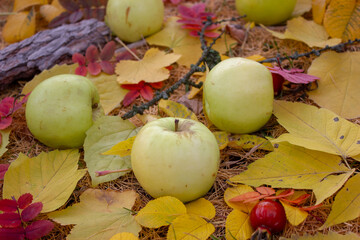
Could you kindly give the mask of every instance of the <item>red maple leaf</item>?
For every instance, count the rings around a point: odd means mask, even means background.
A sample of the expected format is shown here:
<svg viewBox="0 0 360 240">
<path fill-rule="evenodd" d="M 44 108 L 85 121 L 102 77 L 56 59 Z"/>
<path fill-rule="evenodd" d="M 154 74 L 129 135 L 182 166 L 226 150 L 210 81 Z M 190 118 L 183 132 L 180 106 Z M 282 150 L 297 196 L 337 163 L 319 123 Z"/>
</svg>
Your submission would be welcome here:
<svg viewBox="0 0 360 240">
<path fill-rule="evenodd" d="M 199 37 L 199 33 L 200 33 L 204 24 L 203 22 L 207 20 L 208 16 L 209 17 L 213 20 L 215 19 L 215 15 L 213 13 L 205 12 L 206 5 L 203 3 L 197 3 L 199 4 L 194 4 L 192 7 L 188 7 L 183 5 L 179 5 L 178 7 L 178 11 L 180 15 L 180 19 L 176 22 L 183 23 L 182 28 L 193 30 L 188 33 L 192 36 Z M 213 32 L 220 26 L 218 24 L 214 24 L 208 27 L 207 27 L 204 33 L 206 37 L 214 38 L 219 36 L 221 34 L 217 32 Z"/>
<path fill-rule="evenodd" d="M 116 45 L 114 41 L 109 41 L 104 47 L 99 54 L 98 48 L 94 45 L 89 46 L 86 51 L 85 56 L 79 53 L 75 53 L 72 57 L 72 62 L 80 64 L 75 70 L 75 74 L 86 76 L 88 71 L 92 75 L 97 75 L 101 73 L 101 71 L 111 75 L 115 73 L 115 64 L 112 60 L 115 50 Z"/>
<path fill-rule="evenodd" d="M 135 99 L 141 95 L 144 99 L 148 101 L 152 99 L 154 94 L 152 89 L 158 89 L 162 88 L 164 82 L 148 83 L 144 81 L 139 82 L 141 83 L 135 84 L 122 84 L 121 86 L 122 88 L 130 90 L 125 96 L 122 103 L 125 107 L 130 105 Z"/>
<path fill-rule="evenodd" d="M 311 75 L 309 75 L 304 73 L 303 74 L 304 70 L 295 68 L 289 70 L 274 66 L 275 67 L 267 67 L 270 71 L 272 73 L 274 90 L 275 95 L 279 93 L 282 90 L 284 81 L 286 80 L 293 83 L 298 84 L 307 84 L 315 81 L 319 79 L 318 77 Z"/>
<path fill-rule="evenodd" d="M 1 130 L 5 129 L 11 125 L 12 121 L 12 114 L 17 110 L 26 102 L 29 94 L 27 94 L 21 101 L 17 101 L 15 98 L 11 97 L 5 97 L 0 103 L 0 130 Z"/>
</svg>

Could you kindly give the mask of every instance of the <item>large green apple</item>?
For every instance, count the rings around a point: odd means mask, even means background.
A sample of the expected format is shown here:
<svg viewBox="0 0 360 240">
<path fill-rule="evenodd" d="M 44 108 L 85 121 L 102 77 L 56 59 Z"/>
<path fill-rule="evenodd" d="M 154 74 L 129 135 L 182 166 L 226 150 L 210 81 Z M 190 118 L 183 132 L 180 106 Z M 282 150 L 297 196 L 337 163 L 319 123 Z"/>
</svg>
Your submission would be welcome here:
<svg viewBox="0 0 360 240">
<path fill-rule="evenodd" d="M 296 0 L 236 0 L 236 9 L 240 15 L 246 15 L 246 19 L 252 21 L 256 23 L 260 23 L 266 25 L 273 25 L 281 23 L 285 21 L 290 18 L 294 9 L 296 4 Z"/>
<path fill-rule="evenodd" d="M 95 86 L 90 80 L 82 76 L 71 74 L 63 74 L 48 78 L 35 87 L 28 99 L 26 106 L 26 121 L 29 129 L 34 136 L 41 142 L 50 147 L 57 148 L 78 148 L 82 146 L 85 138 L 85 132 L 93 125 L 93 113 L 99 105 L 99 95 Z"/>
<path fill-rule="evenodd" d="M 107 4 L 106 10 L 105 21 L 113 33 L 118 36 L 122 40 L 128 42 L 134 42 L 139 40 L 160 30 L 162 27 L 164 15 L 164 6 L 162 0 L 109 0 Z"/>
<path fill-rule="evenodd" d="M 272 76 L 269 70 L 261 64 L 255 61 L 243 58 L 238 57 L 225 60 L 216 65 L 207 75 L 203 90 L 203 101 L 205 114 L 214 125 L 220 129 L 233 133 L 249 133 L 260 129 L 268 121 L 272 114 L 274 93 L 273 86 Z"/>
<path fill-rule="evenodd" d="M 169 117 L 155 120 L 146 124 L 137 135 L 132 148 L 131 155 L 132 168 L 135 175 L 141 186 L 153 197 L 172 196 L 177 198 L 184 202 L 194 200 L 206 194 L 212 186 L 215 180 L 219 166 L 220 156 L 218 144 L 216 139 L 213 134 L 206 126 L 199 122 L 188 119 L 177 119 Z"/>
</svg>

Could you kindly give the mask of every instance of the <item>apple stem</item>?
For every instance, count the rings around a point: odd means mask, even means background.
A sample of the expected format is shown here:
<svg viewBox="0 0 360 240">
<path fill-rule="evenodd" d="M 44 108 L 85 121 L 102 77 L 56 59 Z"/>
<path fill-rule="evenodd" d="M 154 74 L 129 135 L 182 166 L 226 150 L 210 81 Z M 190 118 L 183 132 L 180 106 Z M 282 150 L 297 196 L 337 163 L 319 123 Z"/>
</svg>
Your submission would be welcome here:
<svg viewBox="0 0 360 240">
<path fill-rule="evenodd" d="M 175 132 L 179 131 L 178 130 L 179 119 L 175 119 Z"/>
</svg>

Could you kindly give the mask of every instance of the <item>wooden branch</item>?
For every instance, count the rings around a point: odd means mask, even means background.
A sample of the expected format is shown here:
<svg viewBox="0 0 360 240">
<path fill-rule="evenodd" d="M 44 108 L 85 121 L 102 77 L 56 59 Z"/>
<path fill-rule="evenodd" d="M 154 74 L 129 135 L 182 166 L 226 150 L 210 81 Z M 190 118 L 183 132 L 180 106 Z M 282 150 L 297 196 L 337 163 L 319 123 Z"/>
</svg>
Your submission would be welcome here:
<svg viewBox="0 0 360 240">
<path fill-rule="evenodd" d="M 99 21 L 95 19 L 89 19 L 73 24 L 68 24 L 52 29 L 42 31 L 20 42 L 12 44 L 1 50 L 0 51 L 0 90 L 4 89 L 10 84 L 18 80 L 29 80 L 36 74 L 57 64 L 71 61 L 72 54 L 79 52 L 84 53 L 89 45 L 93 44 L 97 46 L 105 44 L 110 36 L 110 31 L 104 22 Z"/>
</svg>

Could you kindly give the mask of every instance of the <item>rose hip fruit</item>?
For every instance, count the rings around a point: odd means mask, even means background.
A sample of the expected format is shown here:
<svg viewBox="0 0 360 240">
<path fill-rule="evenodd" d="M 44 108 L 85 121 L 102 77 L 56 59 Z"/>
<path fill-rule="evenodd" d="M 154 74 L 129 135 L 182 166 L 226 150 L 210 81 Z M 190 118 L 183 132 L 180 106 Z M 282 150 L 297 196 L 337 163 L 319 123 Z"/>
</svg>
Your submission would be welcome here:
<svg viewBox="0 0 360 240">
<path fill-rule="evenodd" d="M 269 235 L 280 232 L 284 229 L 286 222 L 286 216 L 285 211 L 283 207 L 279 202 L 271 200 L 262 200 L 254 206 L 250 213 L 250 222 L 252 226 L 256 230 L 254 234 L 257 235 L 262 235 L 264 234 Z M 251 239 L 257 239 L 256 237 Z"/>
</svg>

